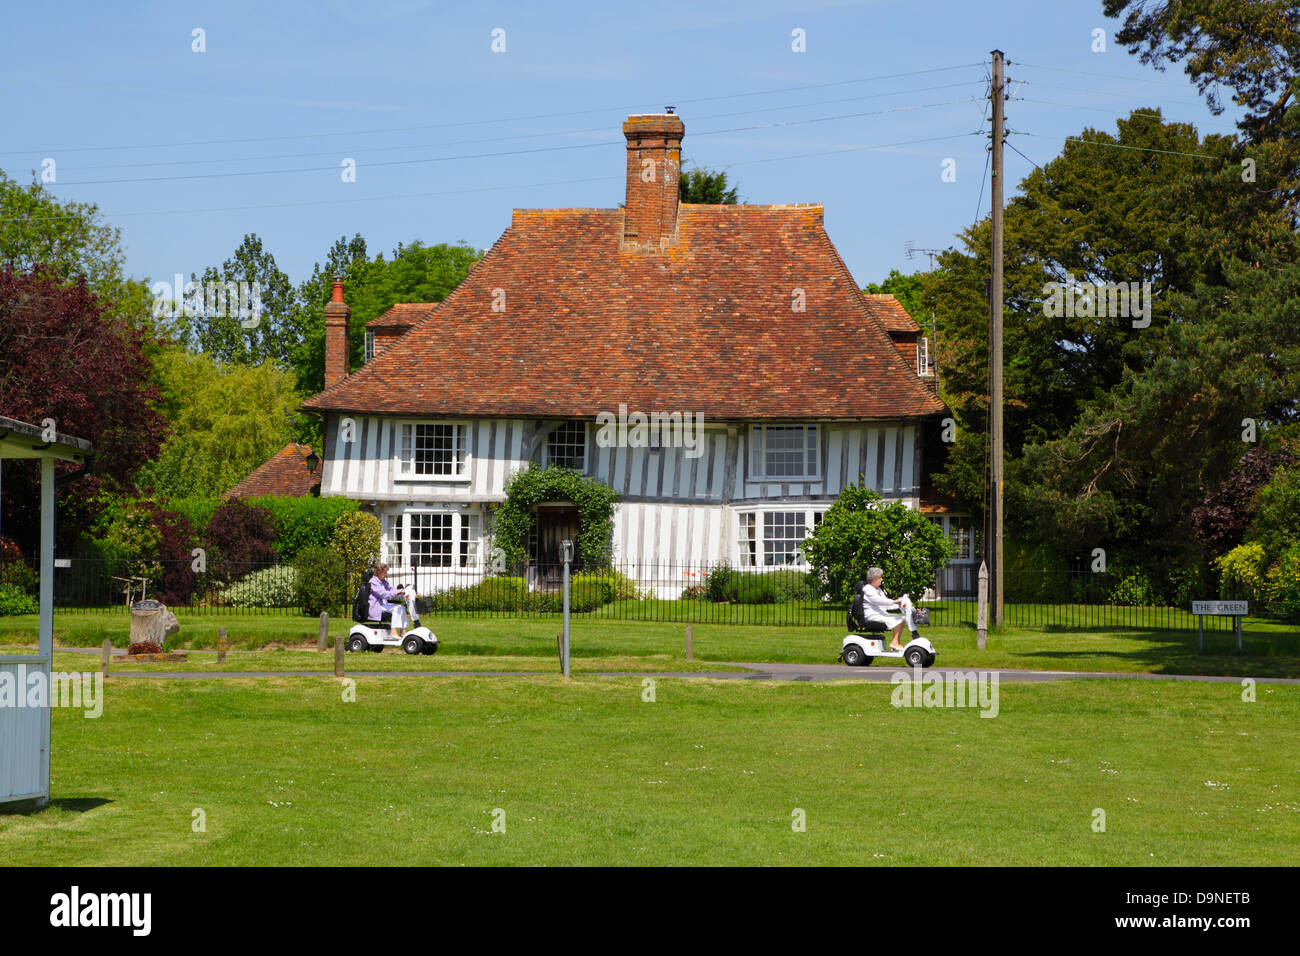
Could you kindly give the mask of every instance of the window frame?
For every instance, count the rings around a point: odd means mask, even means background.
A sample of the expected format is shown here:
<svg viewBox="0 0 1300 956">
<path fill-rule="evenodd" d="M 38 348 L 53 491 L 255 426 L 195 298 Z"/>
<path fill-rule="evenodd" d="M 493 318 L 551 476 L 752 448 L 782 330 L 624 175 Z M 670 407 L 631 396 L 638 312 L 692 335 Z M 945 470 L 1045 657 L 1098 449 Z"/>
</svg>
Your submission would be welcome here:
<svg viewBox="0 0 1300 956">
<path fill-rule="evenodd" d="M 581 467 L 573 469 L 581 473 L 586 473 L 590 460 L 590 454 L 591 440 L 589 423 L 582 420 L 571 420 L 562 422 L 547 434 L 544 446 L 543 463 L 546 467 L 555 464 L 551 452 L 551 441 L 562 429 L 581 425 L 583 446 L 582 461 Z M 562 466 L 572 468 L 571 464 Z"/>
<path fill-rule="evenodd" d="M 375 332 L 368 330 L 364 334 L 363 359 L 363 364 L 372 360 L 375 356 Z"/>
<path fill-rule="evenodd" d="M 734 509 L 737 520 L 733 540 L 735 544 L 735 565 L 738 569 L 752 571 L 774 570 L 785 568 L 807 568 L 807 562 L 767 563 L 768 550 L 767 545 L 769 540 L 792 540 L 788 538 L 769 539 L 767 515 L 786 514 L 802 514 L 804 532 L 798 547 L 821 522 L 825 513 L 831 506 L 831 502 L 812 504 L 782 502 L 769 505 L 743 507 Z M 753 545 L 752 553 L 741 549 L 742 541 Z M 754 537 L 746 538 L 742 535 L 752 527 Z"/>
<path fill-rule="evenodd" d="M 466 420 L 415 420 L 407 419 L 397 421 L 391 456 L 394 480 L 412 482 L 468 482 L 471 478 L 472 456 L 469 449 L 470 439 L 470 423 Z M 463 450 L 460 460 L 460 471 L 454 474 L 427 474 L 414 471 L 416 436 L 420 427 L 449 427 L 453 429 L 453 439 L 452 454 L 454 461 Z M 408 427 L 412 428 L 412 457 L 408 460 L 403 458 L 404 429 Z"/>
<path fill-rule="evenodd" d="M 752 424 L 749 434 L 748 464 L 751 479 L 760 481 L 788 483 L 807 482 L 820 482 L 824 479 L 820 471 L 821 461 L 821 446 L 823 430 L 818 423 L 783 422 Z M 803 443 L 800 455 L 804 471 L 798 474 L 786 475 L 774 475 L 769 473 L 768 431 L 777 429 L 803 429 Z M 812 472 L 807 471 L 810 452 L 814 468 Z"/>
<path fill-rule="evenodd" d="M 483 571 L 484 552 L 483 545 L 485 517 L 481 512 L 472 512 L 457 506 L 412 506 L 401 511 L 384 513 L 381 551 L 390 566 L 410 569 L 421 568 L 457 571 L 462 570 Z M 451 520 L 448 541 L 450 552 L 450 564 L 427 563 L 413 564 L 412 519 L 425 515 L 449 516 Z M 397 531 L 397 541 L 391 535 L 395 527 Z"/>
</svg>

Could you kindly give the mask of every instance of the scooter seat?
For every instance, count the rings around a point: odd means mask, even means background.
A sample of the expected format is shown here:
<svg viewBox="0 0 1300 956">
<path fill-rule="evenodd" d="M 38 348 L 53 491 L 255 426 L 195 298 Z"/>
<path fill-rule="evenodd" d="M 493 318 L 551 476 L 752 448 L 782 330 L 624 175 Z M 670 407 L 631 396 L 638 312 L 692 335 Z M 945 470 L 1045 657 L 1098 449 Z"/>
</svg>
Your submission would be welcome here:
<svg viewBox="0 0 1300 956">
<path fill-rule="evenodd" d="M 852 630 L 853 633 L 862 634 L 881 633 L 890 630 L 887 624 L 881 621 L 871 621 L 863 622 L 859 621 L 854 623 Z"/>
</svg>

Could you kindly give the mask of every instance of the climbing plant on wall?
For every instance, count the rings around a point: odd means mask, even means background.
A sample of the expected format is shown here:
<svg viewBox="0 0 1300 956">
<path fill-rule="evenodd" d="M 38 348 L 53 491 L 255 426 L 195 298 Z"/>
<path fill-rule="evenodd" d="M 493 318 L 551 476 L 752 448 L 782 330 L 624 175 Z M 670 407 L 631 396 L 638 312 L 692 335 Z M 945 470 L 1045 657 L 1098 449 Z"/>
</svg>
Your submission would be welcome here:
<svg viewBox="0 0 1300 956">
<path fill-rule="evenodd" d="M 550 501 L 571 501 L 579 511 L 579 531 L 576 546 L 581 560 L 588 569 L 609 566 L 613 530 L 613 505 L 619 494 L 614 489 L 594 478 L 570 469 L 552 466 L 544 468 L 530 467 L 515 474 L 506 486 L 506 498 L 493 517 L 493 546 L 500 549 L 507 568 L 525 560 L 528 536 L 535 526 L 537 504 Z"/>
</svg>

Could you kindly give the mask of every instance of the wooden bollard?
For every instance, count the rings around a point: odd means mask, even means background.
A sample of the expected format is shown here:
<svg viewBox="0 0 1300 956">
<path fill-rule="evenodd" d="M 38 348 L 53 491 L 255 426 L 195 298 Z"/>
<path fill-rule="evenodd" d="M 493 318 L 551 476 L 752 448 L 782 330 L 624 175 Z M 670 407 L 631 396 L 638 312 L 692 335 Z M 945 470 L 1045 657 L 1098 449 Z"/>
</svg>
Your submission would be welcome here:
<svg viewBox="0 0 1300 956">
<path fill-rule="evenodd" d="M 221 626 L 218 631 L 217 654 L 217 663 L 225 663 L 227 648 L 227 631 L 225 627 Z"/>
<path fill-rule="evenodd" d="M 322 652 L 326 651 L 328 647 L 329 625 L 329 617 L 328 612 L 322 611 L 320 615 L 318 635 L 318 651 Z"/>
<path fill-rule="evenodd" d="M 105 637 L 102 648 L 101 672 L 104 676 L 108 676 L 109 667 L 113 649 L 113 645 L 111 639 Z"/>
<path fill-rule="evenodd" d="M 336 677 L 341 678 L 345 676 L 344 654 L 346 639 L 345 635 L 338 635 L 334 641 L 334 669 Z"/>
<path fill-rule="evenodd" d="M 685 631 L 685 660 L 693 660 L 693 625 L 687 624 Z"/>
</svg>

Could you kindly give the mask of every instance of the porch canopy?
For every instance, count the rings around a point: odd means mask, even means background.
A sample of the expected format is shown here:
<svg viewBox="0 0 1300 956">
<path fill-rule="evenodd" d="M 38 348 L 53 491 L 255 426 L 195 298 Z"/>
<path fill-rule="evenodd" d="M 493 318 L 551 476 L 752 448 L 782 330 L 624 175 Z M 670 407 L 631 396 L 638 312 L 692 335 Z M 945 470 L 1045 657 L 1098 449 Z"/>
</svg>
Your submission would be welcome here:
<svg viewBox="0 0 1300 956">
<path fill-rule="evenodd" d="M 39 426 L 0 416 L 0 460 L 25 458 L 41 460 L 39 586 L 39 639 L 37 655 L 0 655 L 0 672 L 9 671 L 11 683 L 35 670 L 43 672 L 48 689 L 52 670 L 55 489 L 55 461 L 86 462 L 94 453 L 89 441 L 59 433 L 51 421 Z M 51 713 L 47 694 L 45 707 L 0 706 L 0 802 L 34 799 L 40 807 L 50 802 L 50 743 Z M 12 684 L 15 695 L 25 694 L 26 688 Z"/>
</svg>

